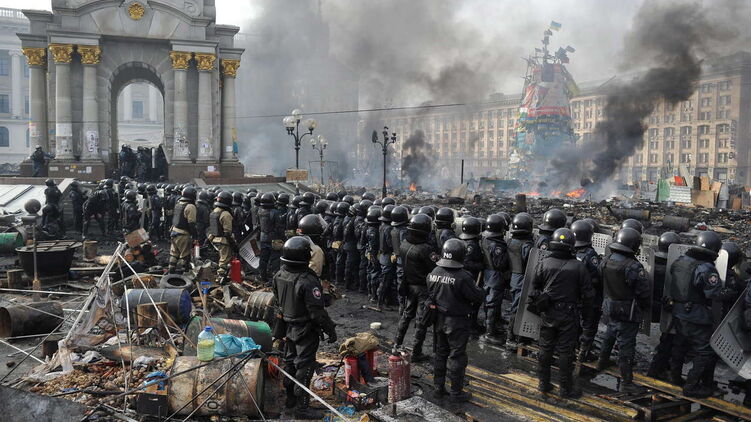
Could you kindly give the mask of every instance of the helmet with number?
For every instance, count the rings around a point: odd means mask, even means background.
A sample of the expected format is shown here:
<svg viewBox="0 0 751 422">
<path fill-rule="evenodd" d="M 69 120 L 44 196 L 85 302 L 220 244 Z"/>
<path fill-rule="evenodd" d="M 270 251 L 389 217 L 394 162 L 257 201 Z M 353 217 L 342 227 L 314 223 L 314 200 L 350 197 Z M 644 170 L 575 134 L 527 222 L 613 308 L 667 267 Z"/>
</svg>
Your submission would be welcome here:
<svg viewBox="0 0 751 422">
<path fill-rule="evenodd" d="M 498 212 L 497 215 L 498 215 L 502 218 L 503 218 L 506 223 L 507 228 L 510 227 L 512 222 L 512 218 L 510 214 L 506 212 Z"/>
<path fill-rule="evenodd" d="M 521 235 L 527 235 L 532 233 L 533 219 L 529 214 L 523 212 L 515 215 L 512 221 L 510 233 L 511 232 L 512 235 L 516 234 Z"/>
<path fill-rule="evenodd" d="M 390 223 L 391 221 L 391 214 L 395 206 L 390 204 L 389 205 L 385 205 L 382 210 L 380 219 L 379 220 L 383 222 Z"/>
<path fill-rule="evenodd" d="M 289 204 L 290 200 L 290 195 L 282 192 L 277 196 L 276 200 L 276 204 L 282 206 L 286 206 Z"/>
<path fill-rule="evenodd" d="M 184 198 L 191 202 L 195 202 L 197 195 L 197 191 L 194 187 L 190 186 L 186 186 L 182 191 L 182 198 Z"/>
<path fill-rule="evenodd" d="M 263 194 L 262 193 L 260 200 L 261 207 L 266 208 L 264 209 L 269 209 L 273 208 L 275 204 L 275 200 L 273 194 L 268 192 Z"/>
<path fill-rule="evenodd" d="M 637 254 L 641 243 L 641 235 L 637 230 L 627 227 L 619 230 L 615 237 L 615 241 L 609 245 L 610 249 L 612 250 L 629 254 Z"/>
<path fill-rule="evenodd" d="M 552 238 L 549 245 L 551 250 L 573 250 L 577 241 L 575 233 L 571 230 L 567 228 L 559 228 L 553 233 Z"/>
<path fill-rule="evenodd" d="M 297 195 L 293 197 L 290 205 L 289 208 L 294 209 L 295 209 L 299 208 L 302 198 L 301 196 Z"/>
<path fill-rule="evenodd" d="M 479 237 L 482 229 L 482 222 L 477 218 L 469 216 L 464 218 L 462 222 L 461 233 L 458 237 L 463 240 L 475 239 Z"/>
<path fill-rule="evenodd" d="M 371 201 L 375 201 L 376 198 L 374 194 L 369 192 L 367 192 L 362 195 L 362 199 Z"/>
<path fill-rule="evenodd" d="M 681 240 L 680 236 L 676 233 L 671 231 L 667 231 L 661 235 L 658 241 L 658 249 L 655 253 L 655 256 L 660 258 L 667 259 L 670 245 L 673 244 L 680 244 Z"/>
<path fill-rule="evenodd" d="M 435 222 L 437 227 L 442 228 L 449 228 L 454 222 L 454 211 L 450 208 L 444 207 L 439 209 L 435 215 Z"/>
<path fill-rule="evenodd" d="M 406 207 L 400 205 L 395 207 L 391 211 L 391 225 L 395 227 L 403 226 L 409 222 L 409 213 Z"/>
<path fill-rule="evenodd" d="M 591 245 L 591 241 L 594 233 L 594 228 L 588 221 L 584 220 L 577 220 L 571 224 L 571 229 L 575 236 L 575 247 L 582 247 L 586 246 Z"/>
<path fill-rule="evenodd" d="M 641 234 L 643 233 L 643 224 L 639 221 L 635 219 L 627 219 L 622 222 L 621 227 L 622 228 L 631 228 L 637 231 Z"/>
<path fill-rule="evenodd" d="M 427 215 L 432 219 L 430 220 L 434 220 L 436 216 L 436 214 L 433 208 L 429 206 L 424 206 L 419 209 L 419 213 Z"/>
<path fill-rule="evenodd" d="M 336 215 L 339 216 L 343 217 L 347 215 L 349 211 L 350 207 L 350 204 L 346 202 L 338 202 L 336 208 Z"/>
<path fill-rule="evenodd" d="M 364 199 L 363 198 L 358 205 L 358 210 L 359 216 L 365 217 L 367 214 L 368 209 L 374 204 L 371 200 Z"/>
<path fill-rule="evenodd" d="M 286 241 L 283 247 L 281 261 L 286 264 L 294 266 L 308 266 L 311 256 L 312 249 L 310 240 L 301 236 L 295 236 Z"/>
<path fill-rule="evenodd" d="M 314 204 L 315 200 L 315 195 L 311 192 L 306 192 L 302 195 L 302 199 L 300 203 L 301 206 L 311 206 Z"/>
<path fill-rule="evenodd" d="M 450 239 L 445 242 L 442 248 L 441 258 L 435 265 L 445 268 L 450 268 L 459 269 L 464 267 L 463 263 L 467 248 L 466 243 L 462 240 L 456 239 Z"/>
<path fill-rule="evenodd" d="M 226 191 L 220 191 L 216 198 L 216 202 L 223 205 L 227 206 L 231 206 L 233 200 L 232 195 L 230 192 Z"/>
<path fill-rule="evenodd" d="M 719 252 L 722 246 L 722 242 L 720 236 L 716 232 L 712 231 L 703 231 L 697 235 L 696 246 L 706 249 L 715 253 Z"/>
<path fill-rule="evenodd" d="M 410 231 L 423 234 L 428 234 L 432 232 L 432 219 L 428 216 L 424 214 L 419 213 L 416 215 L 411 217 L 408 228 Z"/>
<path fill-rule="evenodd" d="M 156 194 L 157 190 L 156 186 L 153 184 L 148 184 L 146 188 L 146 192 L 151 195 Z"/>
<path fill-rule="evenodd" d="M 366 219 L 367 224 L 372 226 L 380 224 L 379 222 L 380 220 L 382 210 L 380 206 L 373 205 L 367 210 Z"/>
<path fill-rule="evenodd" d="M 488 216 L 484 226 L 485 232 L 485 236 L 490 237 L 503 237 L 508 228 L 507 224 L 503 217 L 497 214 L 493 214 Z"/>
<path fill-rule="evenodd" d="M 538 227 L 540 230 L 552 232 L 559 228 L 565 227 L 567 220 L 565 213 L 559 209 L 553 208 L 546 212 L 543 216 L 542 225 L 541 223 Z"/>
<path fill-rule="evenodd" d="M 381 202 L 384 207 L 388 205 L 396 205 L 396 202 L 394 198 L 390 197 L 386 196 L 388 197 L 382 198 Z"/>
<path fill-rule="evenodd" d="M 49 187 L 55 186 L 56 184 L 54 180 L 50 178 L 49 178 L 45 180 L 45 185 Z"/>
<path fill-rule="evenodd" d="M 349 195 L 345 195 L 342 199 L 342 201 L 347 203 L 351 206 L 354 205 L 355 201 L 353 196 Z"/>
<path fill-rule="evenodd" d="M 125 196 L 125 200 L 129 202 L 135 202 L 137 198 L 137 192 L 134 190 L 130 189 L 126 191 Z"/>
<path fill-rule="evenodd" d="M 298 225 L 298 230 L 299 234 L 314 237 L 323 235 L 324 230 L 324 225 L 325 223 L 320 215 L 312 214 L 308 214 L 301 219 Z"/>
<path fill-rule="evenodd" d="M 731 241 L 727 241 L 722 243 L 721 249 L 727 251 L 728 255 L 728 261 L 727 268 L 731 269 L 740 262 L 744 255 L 740 247 L 736 242 Z"/>
</svg>

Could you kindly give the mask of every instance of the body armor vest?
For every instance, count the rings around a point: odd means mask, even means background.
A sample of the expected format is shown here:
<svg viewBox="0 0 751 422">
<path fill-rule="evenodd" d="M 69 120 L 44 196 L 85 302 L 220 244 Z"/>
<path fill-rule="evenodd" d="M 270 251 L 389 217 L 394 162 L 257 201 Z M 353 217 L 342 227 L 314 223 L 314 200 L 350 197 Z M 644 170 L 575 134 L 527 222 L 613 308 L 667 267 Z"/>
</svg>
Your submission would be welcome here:
<svg viewBox="0 0 751 422">
<path fill-rule="evenodd" d="M 189 225 L 186 217 L 184 211 L 189 202 L 179 202 L 175 205 L 174 212 L 172 222 L 173 227 L 181 229 L 189 232 Z"/>
<path fill-rule="evenodd" d="M 220 211 L 213 211 L 209 216 L 209 234 L 210 234 L 216 237 L 228 237 L 230 233 L 224 233 L 223 228 L 220 222 L 220 218 L 222 214 L 229 211 L 225 209 L 221 209 Z"/>
<path fill-rule="evenodd" d="M 508 250 L 510 269 L 512 273 L 520 274 L 524 274 L 525 270 L 524 259 L 523 261 L 522 250 L 525 244 L 531 241 L 523 239 L 512 238 L 508 245 Z"/>
<path fill-rule="evenodd" d="M 385 254 L 390 255 L 393 251 L 393 246 L 390 235 L 392 230 L 392 227 L 382 224 L 379 228 L 379 254 Z"/>
<path fill-rule="evenodd" d="M 297 285 L 306 272 L 294 273 L 287 271 L 283 271 L 279 276 L 279 281 L 278 285 L 279 289 L 279 300 L 283 318 L 286 323 L 303 323 L 311 320 L 310 314 L 303 300 L 298 300 L 297 295 Z"/>
<path fill-rule="evenodd" d="M 634 261 L 631 259 L 627 259 L 620 261 L 616 261 L 609 259 L 605 264 L 602 271 L 603 277 L 603 282 L 605 295 L 612 300 L 623 301 L 629 301 L 635 299 L 634 290 L 627 285 L 626 280 L 626 268 Z"/>
<path fill-rule="evenodd" d="M 695 271 L 701 263 L 701 261 L 684 255 L 684 256 L 673 262 L 669 270 L 672 278 L 671 288 L 669 294 L 675 302 L 683 303 L 687 302 L 700 303 L 705 303 L 706 299 L 702 293 L 692 286 L 693 279 Z"/>
</svg>

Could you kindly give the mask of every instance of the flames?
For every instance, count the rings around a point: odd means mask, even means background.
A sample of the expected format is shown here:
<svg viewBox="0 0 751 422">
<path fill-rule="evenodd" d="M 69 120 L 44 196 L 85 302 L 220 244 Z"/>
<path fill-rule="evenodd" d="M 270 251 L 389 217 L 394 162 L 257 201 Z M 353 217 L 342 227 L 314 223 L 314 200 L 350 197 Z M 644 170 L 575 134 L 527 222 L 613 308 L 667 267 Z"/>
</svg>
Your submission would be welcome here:
<svg viewBox="0 0 751 422">
<path fill-rule="evenodd" d="M 417 191 L 417 187 L 415 183 L 413 181 L 409 186 L 409 191 L 411 192 L 415 192 Z"/>
<path fill-rule="evenodd" d="M 523 194 L 529 197 L 539 197 L 562 198 L 578 199 L 583 197 L 588 192 L 583 188 L 579 188 L 574 190 L 567 193 L 561 190 L 552 191 L 548 193 L 542 193 L 537 191 L 523 192 Z"/>
<path fill-rule="evenodd" d="M 539 197 L 543 195 L 539 192 L 535 191 L 531 191 L 529 192 L 525 192 L 521 194 L 532 197 Z"/>
<path fill-rule="evenodd" d="M 574 198 L 574 199 L 583 197 L 585 195 L 586 191 L 584 188 L 580 188 L 567 193 L 566 192 L 566 197 L 570 198 Z"/>
</svg>

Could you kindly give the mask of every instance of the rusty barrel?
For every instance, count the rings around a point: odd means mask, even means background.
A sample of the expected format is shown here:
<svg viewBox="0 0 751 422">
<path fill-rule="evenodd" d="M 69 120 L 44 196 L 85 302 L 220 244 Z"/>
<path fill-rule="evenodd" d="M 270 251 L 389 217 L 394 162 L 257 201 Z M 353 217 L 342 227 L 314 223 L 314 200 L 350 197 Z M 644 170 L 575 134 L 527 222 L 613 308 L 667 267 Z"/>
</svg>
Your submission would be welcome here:
<svg viewBox="0 0 751 422">
<path fill-rule="evenodd" d="M 186 374 L 169 379 L 169 405 L 172 413 L 186 405 L 178 414 L 184 416 L 190 413 L 208 398 L 205 404 L 196 411 L 195 416 L 245 416 L 251 419 L 256 419 L 262 417 L 256 404 L 263 410 L 264 373 L 262 359 L 251 359 L 235 370 L 230 370 L 241 358 L 227 358 L 203 367 Z M 179 356 L 175 360 L 170 374 L 175 374 L 203 364 L 194 356 Z M 231 376 L 230 380 L 221 387 L 219 387 L 226 379 Z M 208 386 L 220 377 L 222 378 L 212 386 Z M 205 389 L 204 393 L 197 395 Z M 221 376 L 228 371 L 227 375 Z"/>
<path fill-rule="evenodd" d="M 25 335 L 44 334 L 52 332 L 63 320 L 63 312 L 62 305 L 58 302 L 38 302 L 26 304 L 23 306 L 17 305 L 4 307 L 0 307 L 0 337 L 12 337 Z"/>
<path fill-rule="evenodd" d="M 527 212 L 527 198 L 525 194 L 516 194 L 515 197 L 515 212 L 518 213 L 523 212 Z"/>
<path fill-rule="evenodd" d="M 275 298 L 273 292 L 255 291 L 250 293 L 246 302 L 244 314 L 247 317 L 253 320 L 267 322 L 270 326 L 274 321 L 275 312 L 274 308 L 276 304 Z"/>
<path fill-rule="evenodd" d="M 272 347 L 272 338 L 270 326 L 266 322 L 258 321 L 248 321 L 218 318 L 210 318 L 210 324 L 216 334 L 230 334 L 236 337 L 247 337 L 252 338 L 255 343 L 261 346 L 261 350 L 265 352 L 271 351 Z M 188 338 L 195 342 L 198 335 L 204 328 L 202 317 L 194 316 L 185 331 Z M 196 355 L 196 350 L 194 345 L 189 342 L 185 342 L 183 353 L 186 355 Z"/>
<path fill-rule="evenodd" d="M 613 208 L 612 211 L 615 216 L 622 219 L 635 219 L 641 221 L 648 222 L 651 217 L 651 211 L 646 209 L 643 210 L 641 209 L 617 208 Z"/>
<path fill-rule="evenodd" d="M 670 215 L 663 216 L 662 226 L 665 228 L 678 231 L 679 232 L 685 232 L 689 230 L 690 224 L 690 220 L 685 217 L 674 216 Z"/>
<path fill-rule="evenodd" d="M 126 291 L 127 302 L 125 297 L 121 299 L 121 308 L 125 312 L 126 303 L 131 313 L 135 311 L 138 305 L 145 304 L 152 304 L 151 299 L 156 303 L 161 302 L 167 302 L 167 312 L 172 316 L 176 323 L 181 324 L 189 320 L 192 309 L 192 302 L 188 291 L 184 289 L 130 289 Z"/>
</svg>

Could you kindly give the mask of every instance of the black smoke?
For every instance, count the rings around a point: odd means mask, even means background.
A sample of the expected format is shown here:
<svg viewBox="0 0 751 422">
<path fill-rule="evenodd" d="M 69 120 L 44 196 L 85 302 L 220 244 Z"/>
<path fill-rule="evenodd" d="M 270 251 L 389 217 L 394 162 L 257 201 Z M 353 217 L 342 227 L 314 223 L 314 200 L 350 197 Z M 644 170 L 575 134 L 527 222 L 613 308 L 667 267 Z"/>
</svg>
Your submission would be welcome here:
<svg viewBox="0 0 751 422">
<path fill-rule="evenodd" d="M 402 147 L 402 172 L 408 177 L 408 182 L 413 183 L 419 186 L 425 178 L 430 177 L 431 169 L 435 162 L 432 146 L 426 141 L 424 132 L 418 129 L 405 141 Z"/>
</svg>

